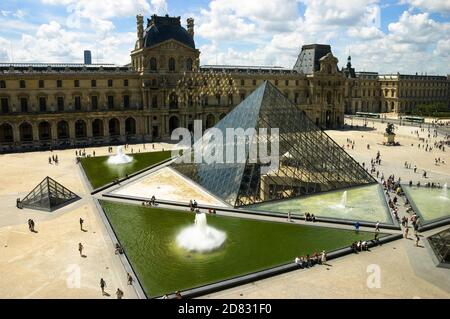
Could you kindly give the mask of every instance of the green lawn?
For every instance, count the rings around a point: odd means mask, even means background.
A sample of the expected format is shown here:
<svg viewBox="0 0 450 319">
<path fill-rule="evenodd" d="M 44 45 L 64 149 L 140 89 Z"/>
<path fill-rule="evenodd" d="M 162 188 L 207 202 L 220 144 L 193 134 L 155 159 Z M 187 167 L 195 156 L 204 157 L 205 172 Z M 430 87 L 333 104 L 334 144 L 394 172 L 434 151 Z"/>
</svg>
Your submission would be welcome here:
<svg viewBox="0 0 450 319">
<path fill-rule="evenodd" d="M 347 246 L 358 240 L 369 240 L 374 238 L 373 233 L 318 227 L 261 221 L 219 216 L 208 216 L 208 224 L 226 232 L 227 238 L 225 245 L 217 251 L 208 254 L 190 253 L 177 247 L 175 240 L 177 234 L 184 227 L 194 223 L 193 213 L 131 205 L 105 201 L 100 202 L 143 285 L 147 295 L 153 297 L 172 292 L 200 286 L 261 270 L 293 261 L 295 256 L 309 254 L 323 250 L 330 251 Z"/>
<path fill-rule="evenodd" d="M 171 157 L 171 151 L 164 151 L 160 152 L 137 153 L 130 156 L 134 159 L 131 163 L 116 165 L 108 165 L 107 162 L 108 156 L 82 158 L 81 161 L 82 166 L 91 184 L 94 189 L 98 188 L 111 182 L 117 178 L 121 178 L 141 170 L 145 168 L 163 161 Z"/>
</svg>

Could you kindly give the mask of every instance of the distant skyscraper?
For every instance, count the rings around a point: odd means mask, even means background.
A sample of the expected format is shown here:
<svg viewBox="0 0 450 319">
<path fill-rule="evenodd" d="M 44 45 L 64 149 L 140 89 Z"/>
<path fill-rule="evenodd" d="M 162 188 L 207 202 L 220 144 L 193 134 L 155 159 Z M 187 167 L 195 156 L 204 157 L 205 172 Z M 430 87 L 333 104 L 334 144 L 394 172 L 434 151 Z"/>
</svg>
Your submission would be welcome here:
<svg viewBox="0 0 450 319">
<path fill-rule="evenodd" d="M 84 53 L 84 64 L 92 64 L 92 58 L 91 51 L 87 50 L 85 50 Z"/>
</svg>

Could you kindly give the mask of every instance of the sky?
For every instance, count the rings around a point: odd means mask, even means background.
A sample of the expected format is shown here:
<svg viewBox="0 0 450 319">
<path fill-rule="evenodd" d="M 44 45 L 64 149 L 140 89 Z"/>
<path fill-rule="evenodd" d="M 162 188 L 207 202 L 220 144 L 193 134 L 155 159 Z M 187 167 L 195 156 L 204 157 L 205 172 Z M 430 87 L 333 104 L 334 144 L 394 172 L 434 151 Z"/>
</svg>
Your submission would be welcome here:
<svg viewBox="0 0 450 319">
<path fill-rule="evenodd" d="M 136 14 L 142 14 L 148 19 L 152 14 L 180 16 L 184 27 L 189 16 L 195 19 L 195 45 L 201 51 L 200 64 L 255 65 L 279 66 L 292 68 L 303 45 L 313 43 L 330 44 L 334 55 L 338 58 L 340 67 L 345 66 L 349 53 L 356 71 L 370 71 L 386 73 L 450 74 L 450 0 L 209 0 L 101 0 L 1 0 L 0 5 L 0 62 L 63 62 L 82 63 L 84 50 L 92 50 L 93 63 L 126 64 L 130 62 L 130 52 L 134 47 L 136 39 Z"/>
</svg>

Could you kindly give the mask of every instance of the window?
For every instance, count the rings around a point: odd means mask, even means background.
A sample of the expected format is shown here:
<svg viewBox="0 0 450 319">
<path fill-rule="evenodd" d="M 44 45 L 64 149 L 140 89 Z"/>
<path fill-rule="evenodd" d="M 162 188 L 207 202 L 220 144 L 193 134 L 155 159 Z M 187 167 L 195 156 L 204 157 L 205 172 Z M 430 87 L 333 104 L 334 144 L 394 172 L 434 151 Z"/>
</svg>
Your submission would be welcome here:
<svg viewBox="0 0 450 319">
<path fill-rule="evenodd" d="M 188 98 L 188 106 L 191 107 L 193 106 L 193 99 L 192 95 L 189 95 Z"/>
<path fill-rule="evenodd" d="M 152 100 L 151 107 L 153 108 L 157 108 L 158 106 L 158 100 L 156 95 L 155 94 L 152 98 Z"/>
<path fill-rule="evenodd" d="M 28 99 L 26 98 L 20 98 L 21 112 L 28 112 Z"/>
<path fill-rule="evenodd" d="M 275 86 L 278 86 L 278 80 L 275 80 Z"/>
<path fill-rule="evenodd" d="M 221 95 L 219 94 L 216 95 L 217 105 L 219 105 L 220 107 L 221 103 Z"/>
<path fill-rule="evenodd" d="M 188 71 L 192 71 L 193 67 L 193 62 L 191 58 L 188 58 L 186 61 L 186 70 Z"/>
<path fill-rule="evenodd" d="M 57 97 L 57 103 L 58 111 L 64 111 L 64 98 L 62 96 L 58 96 L 60 97 Z"/>
<path fill-rule="evenodd" d="M 80 87 L 80 83 L 79 80 L 74 80 L 74 87 Z"/>
<path fill-rule="evenodd" d="M 108 107 L 109 109 L 113 109 L 114 107 L 114 97 L 112 96 L 108 96 L 107 99 L 108 103 Z"/>
<path fill-rule="evenodd" d="M 175 71 L 175 59 L 173 58 L 169 58 L 168 64 L 169 70 L 170 71 Z"/>
<path fill-rule="evenodd" d="M 128 109 L 130 106 L 130 102 L 129 95 L 124 95 L 123 98 L 123 104 L 125 109 Z"/>
<path fill-rule="evenodd" d="M 6 88 L 6 82 L 3 80 L 1 80 L 0 83 L 0 88 Z"/>
<path fill-rule="evenodd" d="M 240 85 L 243 86 L 245 85 L 245 80 L 243 79 L 240 80 Z"/>
<path fill-rule="evenodd" d="M 62 88 L 62 80 L 57 80 L 56 83 L 57 88 Z"/>
<path fill-rule="evenodd" d="M 150 57 L 150 70 L 152 71 L 156 71 L 157 69 L 157 63 L 156 58 L 152 57 L 151 59 Z"/>
<path fill-rule="evenodd" d="M 45 112 L 46 110 L 46 98 L 44 97 L 39 97 L 39 108 L 40 112 Z"/>
<path fill-rule="evenodd" d="M 299 100 L 299 93 L 295 93 L 294 96 L 294 103 L 297 104 L 298 104 Z"/>
<path fill-rule="evenodd" d="M 257 82 L 254 78 L 252 81 L 253 86 L 254 86 L 258 83 Z"/>
<path fill-rule="evenodd" d="M 297 79 L 295 82 L 296 87 L 297 86 L 299 85 L 299 81 Z"/>
<path fill-rule="evenodd" d="M 93 110 L 97 110 L 98 108 L 98 97 L 94 95 L 95 96 L 91 96 L 91 109 Z"/>
<path fill-rule="evenodd" d="M 38 87 L 40 88 L 44 88 L 44 80 L 39 80 L 38 83 Z"/>
<path fill-rule="evenodd" d="M 285 85 L 288 86 L 289 84 L 289 80 L 285 80 Z"/>
<path fill-rule="evenodd" d="M 20 80 L 19 85 L 20 88 L 26 88 L 26 84 L 25 80 Z"/>
<path fill-rule="evenodd" d="M 8 98 L 1 98 L 0 105 L 1 103 L 1 112 L 4 113 L 9 113 L 9 107 Z"/>
<path fill-rule="evenodd" d="M 113 85 L 113 80 L 111 79 L 109 79 L 107 83 L 108 85 L 108 87 L 112 87 Z"/>
<path fill-rule="evenodd" d="M 91 87 L 96 87 L 97 85 L 96 84 L 96 80 L 91 80 Z"/>
<path fill-rule="evenodd" d="M 124 79 L 123 84 L 124 87 L 128 87 L 129 85 L 129 83 L 128 79 Z"/>
<path fill-rule="evenodd" d="M 241 93 L 240 96 L 241 101 L 243 101 L 245 98 L 245 93 Z"/>
<path fill-rule="evenodd" d="M 81 110 L 81 97 L 79 96 L 75 96 L 75 102 L 74 100 L 75 110 Z"/>
</svg>

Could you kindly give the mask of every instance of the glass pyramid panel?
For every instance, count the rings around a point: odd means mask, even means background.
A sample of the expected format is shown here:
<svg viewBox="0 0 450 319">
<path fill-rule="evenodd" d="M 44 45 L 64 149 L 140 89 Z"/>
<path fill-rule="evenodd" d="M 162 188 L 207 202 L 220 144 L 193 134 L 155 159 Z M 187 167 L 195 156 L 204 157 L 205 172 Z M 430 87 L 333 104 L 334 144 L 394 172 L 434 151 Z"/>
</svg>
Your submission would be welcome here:
<svg viewBox="0 0 450 319">
<path fill-rule="evenodd" d="M 440 263 L 449 265 L 450 267 L 450 229 L 447 229 L 428 238 L 428 240 L 436 256 Z"/>
<path fill-rule="evenodd" d="M 359 164 L 319 128 L 312 121 L 269 82 L 265 82 L 215 126 L 222 132 L 229 128 L 254 128 L 255 132 L 245 142 L 245 161 L 230 163 L 173 164 L 173 167 L 231 205 L 239 206 L 327 191 L 377 182 Z M 275 169 L 268 169 L 269 165 L 261 155 L 261 148 L 258 148 L 257 156 L 253 157 L 249 146 L 267 144 L 267 155 L 278 149 L 278 164 Z M 205 152 L 211 147 L 210 138 L 207 132 L 199 142 Z M 226 151 L 226 142 L 221 145 L 224 155 Z M 238 142 L 234 146 L 235 151 L 242 145 Z M 275 134 L 273 129 L 278 129 L 279 134 Z"/>
<path fill-rule="evenodd" d="M 46 177 L 43 181 L 36 186 L 20 203 L 21 207 L 48 211 L 52 211 L 57 209 L 81 198 L 80 197 L 57 182 L 50 177 Z"/>
</svg>

